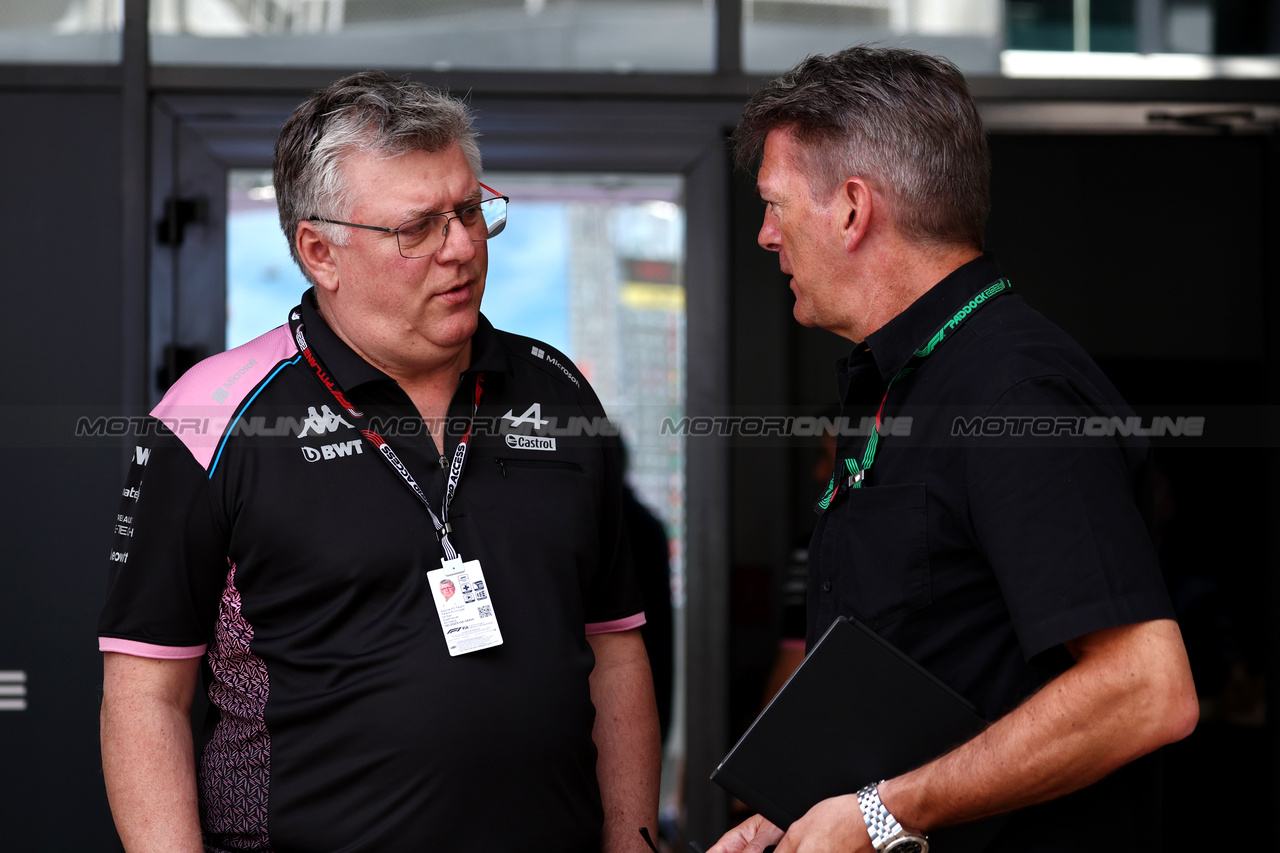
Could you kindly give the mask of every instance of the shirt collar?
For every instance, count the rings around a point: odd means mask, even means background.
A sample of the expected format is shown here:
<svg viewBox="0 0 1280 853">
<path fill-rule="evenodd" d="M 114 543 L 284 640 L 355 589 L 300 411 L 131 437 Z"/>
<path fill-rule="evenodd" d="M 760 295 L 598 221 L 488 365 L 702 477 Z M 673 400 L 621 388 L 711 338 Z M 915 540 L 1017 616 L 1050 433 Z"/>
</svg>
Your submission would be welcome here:
<svg viewBox="0 0 1280 853">
<path fill-rule="evenodd" d="M 350 391 L 365 383 L 394 380 L 360 356 L 332 331 L 320 314 L 313 289 L 306 291 L 301 301 L 301 313 L 308 345 L 318 353 L 325 366 L 342 389 Z M 472 338 L 470 365 L 464 373 L 485 372 L 511 372 L 511 364 L 501 345 L 496 331 L 490 322 L 481 314 L 478 319 L 477 329 Z"/>
<path fill-rule="evenodd" d="M 1000 269 L 993 255 L 985 253 L 979 257 L 961 266 L 935 285 L 877 331 L 867 336 L 865 347 L 870 351 L 882 379 L 887 382 L 899 373 L 920 346 L 928 341 L 933 334 L 983 288 L 1001 278 Z"/>
<path fill-rule="evenodd" d="M 365 383 L 380 381 L 392 381 L 387 375 L 365 360 L 349 347 L 327 324 L 320 314 L 316 300 L 315 291 L 313 287 L 305 292 L 301 301 L 302 321 L 308 346 L 315 351 L 340 388 L 350 391 Z"/>
</svg>

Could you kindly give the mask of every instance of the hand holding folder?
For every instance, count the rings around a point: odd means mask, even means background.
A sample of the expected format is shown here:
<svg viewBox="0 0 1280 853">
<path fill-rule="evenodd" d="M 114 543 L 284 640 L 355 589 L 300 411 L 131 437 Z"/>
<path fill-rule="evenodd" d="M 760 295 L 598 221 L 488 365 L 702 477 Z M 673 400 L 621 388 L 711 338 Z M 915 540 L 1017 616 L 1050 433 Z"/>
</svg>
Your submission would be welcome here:
<svg viewBox="0 0 1280 853">
<path fill-rule="evenodd" d="M 987 724 L 971 703 L 860 623 L 841 617 L 835 620 L 801 665 L 711 775 L 711 779 L 784 830 L 822 799 L 856 792 L 860 787 L 912 770 L 978 734 Z M 936 849 L 950 851 L 980 851 L 1004 822 L 1002 817 L 929 833 Z"/>
</svg>

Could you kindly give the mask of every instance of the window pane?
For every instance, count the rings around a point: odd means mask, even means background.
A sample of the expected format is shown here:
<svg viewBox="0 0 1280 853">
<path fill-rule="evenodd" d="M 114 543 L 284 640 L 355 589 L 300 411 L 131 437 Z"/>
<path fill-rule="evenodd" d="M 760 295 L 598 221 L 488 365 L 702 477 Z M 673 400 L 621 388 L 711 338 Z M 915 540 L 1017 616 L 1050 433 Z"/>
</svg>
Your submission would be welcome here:
<svg viewBox="0 0 1280 853">
<path fill-rule="evenodd" d="M 1274 3 L 1223 3 L 1212 0 L 1005 0 L 1007 45 L 1002 57 L 1002 74 L 1012 77 L 1138 79 L 1280 78 L 1280 31 L 1271 25 Z"/>
<path fill-rule="evenodd" d="M 284 323 L 289 310 L 298 304 L 302 294 L 309 285 L 290 255 L 287 243 L 279 225 L 270 170 L 231 170 L 228 180 L 227 262 L 227 312 L 226 345 L 228 349 L 238 346 Z"/>
<path fill-rule="evenodd" d="M 707 71 L 713 69 L 713 0 L 387 0 L 152 0 L 151 27 L 153 61 L 162 64 L 263 65 L 461 69 Z"/>
<path fill-rule="evenodd" d="M 1104 2 L 1100 0 L 1007 0 L 1007 43 L 1009 48 L 1020 50 L 1081 50 L 1099 52 L 1134 52 L 1137 48 L 1136 19 L 1136 4 L 1131 0 Z"/>
<path fill-rule="evenodd" d="M 1001 29 L 1001 0 L 743 0 L 743 53 L 746 70 L 760 72 L 784 71 L 810 54 L 829 54 L 855 44 L 875 42 L 890 45 L 898 45 L 948 57 L 967 73 L 998 74 L 1000 69 Z"/>
<path fill-rule="evenodd" d="M 123 0 L 3 0 L 0 4 L 0 63 L 60 63 L 115 64 L 121 61 L 121 33 L 123 17 Z"/>
<path fill-rule="evenodd" d="M 684 217 L 681 179 L 674 176 L 485 173 L 485 182 L 512 198 L 507 228 L 492 242 L 483 311 L 496 327 L 541 339 L 566 352 L 592 384 L 610 416 L 620 423 L 630 451 L 630 479 L 642 501 L 662 518 L 672 539 L 672 576 L 678 590 L 683 576 L 683 439 L 661 433 L 664 418 L 678 420 L 683 412 L 685 333 L 684 288 Z"/>
</svg>

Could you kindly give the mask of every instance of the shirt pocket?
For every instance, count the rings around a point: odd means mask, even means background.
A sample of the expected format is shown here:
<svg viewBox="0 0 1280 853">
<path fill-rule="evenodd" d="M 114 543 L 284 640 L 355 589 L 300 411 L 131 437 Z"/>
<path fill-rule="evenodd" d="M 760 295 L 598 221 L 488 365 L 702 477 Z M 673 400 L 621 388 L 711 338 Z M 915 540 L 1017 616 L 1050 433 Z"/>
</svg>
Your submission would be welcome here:
<svg viewBox="0 0 1280 853">
<path fill-rule="evenodd" d="M 822 544 L 823 565 L 834 579 L 834 589 L 841 613 L 850 613 L 874 630 L 931 604 L 931 582 L 928 551 L 926 485 L 921 483 L 850 489 L 833 511 Z"/>
</svg>

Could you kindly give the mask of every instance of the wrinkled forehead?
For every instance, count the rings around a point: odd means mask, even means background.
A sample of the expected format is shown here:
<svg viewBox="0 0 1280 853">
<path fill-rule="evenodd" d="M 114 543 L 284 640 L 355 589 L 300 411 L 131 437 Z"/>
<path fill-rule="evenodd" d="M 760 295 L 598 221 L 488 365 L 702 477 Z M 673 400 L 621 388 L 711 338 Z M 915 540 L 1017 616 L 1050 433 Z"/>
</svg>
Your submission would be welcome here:
<svg viewBox="0 0 1280 853">
<path fill-rule="evenodd" d="M 398 153 L 374 150 L 355 151 L 343 161 L 343 171 L 347 194 L 353 209 L 375 209 L 382 214 L 397 215 L 404 219 L 450 210 L 480 197 L 482 187 L 460 147 L 455 144 L 441 151 L 411 150 Z"/>
<path fill-rule="evenodd" d="M 809 160 L 805 157 L 804 144 L 798 140 L 789 128 L 778 128 L 769 132 L 762 148 L 761 161 L 757 172 L 756 191 L 760 195 L 781 190 L 785 186 L 808 182 L 807 169 Z"/>
</svg>

